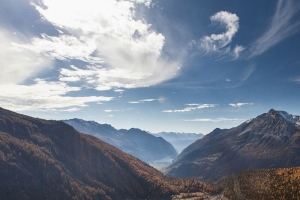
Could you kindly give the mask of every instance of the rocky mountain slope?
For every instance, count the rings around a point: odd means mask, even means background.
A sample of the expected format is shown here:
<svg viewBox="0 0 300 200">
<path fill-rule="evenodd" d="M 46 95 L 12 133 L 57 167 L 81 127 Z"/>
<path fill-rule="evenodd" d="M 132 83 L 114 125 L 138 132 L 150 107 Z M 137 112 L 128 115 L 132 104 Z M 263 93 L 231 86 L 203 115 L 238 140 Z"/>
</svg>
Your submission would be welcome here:
<svg viewBox="0 0 300 200">
<path fill-rule="evenodd" d="M 283 111 L 276 111 L 272 109 L 267 113 L 265 113 L 253 119 L 248 120 L 237 127 L 227 130 L 216 129 L 211 133 L 187 147 L 167 169 L 167 175 L 181 177 L 194 177 L 202 180 L 214 182 L 238 172 L 249 169 L 289 167 L 300 166 L 300 117 L 291 115 Z"/>
<path fill-rule="evenodd" d="M 69 120 L 62 120 L 66 123 L 74 127 L 77 131 L 91 135 L 92 135 L 120 149 L 125 152 L 130 154 L 140 159 L 145 162 L 149 163 L 166 158 L 174 159 L 178 155 L 176 151 L 172 145 L 161 137 L 156 137 L 148 133 L 148 132 L 133 128 L 129 130 L 122 129 L 118 130 L 110 125 L 106 124 L 100 124 L 96 122 L 92 121 L 87 121 L 80 119 L 71 119 Z"/>
<path fill-rule="evenodd" d="M 201 134 L 191 133 L 186 133 L 168 132 L 159 132 L 161 133 L 153 134 L 154 136 L 158 136 L 163 138 L 167 141 L 171 143 L 177 151 L 179 153 L 180 153 L 188 146 L 197 140 L 203 137 L 204 135 L 200 133 Z"/>
<path fill-rule="evenodd" d="M 20 199 L 25 200 L 34 199 L 71 199 L 73 200 L 80 199 L 155 199 L 166 198 L 175 193 L 191 191 L 204 191 L 213 193 L 219 191 L 216 186 L 193 180 L 174 179 L 166 178 L 163 174 L 132 156 L 127 154 L 95 137 L 77 132 L 74 128 L 60 121 L 51 121 L 34 118 L 19 114 L 0 108 L 0 196 L 2 200 L 10 199 L 8 200 Z"/>
</svg>

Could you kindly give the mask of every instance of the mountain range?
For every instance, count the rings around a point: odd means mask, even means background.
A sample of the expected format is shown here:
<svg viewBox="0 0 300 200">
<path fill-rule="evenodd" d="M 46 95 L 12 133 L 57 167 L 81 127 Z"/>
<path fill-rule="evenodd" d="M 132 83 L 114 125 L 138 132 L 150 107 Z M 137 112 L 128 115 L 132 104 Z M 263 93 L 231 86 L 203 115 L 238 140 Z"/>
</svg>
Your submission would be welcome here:
<svg viewBox="0 0 300 200">
<path fill-rule="evenodd" d="M 237 127 L 229 129 L 216 129 L 187 147 L 167 169 L 167 176 L 190 177 L 218 183 L 217 185 L 205 183 L 199 180 L 167 177 L 163 174 L 140 160 L 93 136 L 79 132 L 71 126 L 61 121 L 39 119 L 16 113 L 0 108 L 0 199 L 73 199 L 173 199 L 179 196 L 188 198 L 194 195 L 202 199 L 201 194 L 213 199 L 226 197 L 232 200 L 280 199 L 293 200 L 299 199 L 300 167 L 300 116 L 291 115 L 286 112 L 273 110 L 246 121 Z M 118 130 L 130 140 L 134 141 L 142 130 L 136 129 Z M 115 129 L 109 125 L 103 125 L 104 132 L 109 135 Z M 207 194 L 220 194 L 224 195 L 211 197 Z M 143 145 L 146 145 L 147 137 L 146 138 Z"/>
<path fill-rule="evenodd" d="M 300 117 L 289 114 L 283 111 L 276 111 L 272 109 L 267 113 L 262 114 L 253 119 L 246 121 L 237 127 L 226 130 L 216 129 L 195 142 L 186 148 L 166 170 L 167 176 L 186 177 L 193 177 L 205 181 L 214 182 L 244 170 L 264 168 L 279 168 L 300 166 Z"/>
<path fill-rule="evenodd" d="M 179 153 L 180 153 L 188 146 L 197 140 L 203 137 L 204 135 L 200 133 L 201 134 L 191 133 L 187 133 L 169 132 L 159 132 L 161 133 L 153 134 L 154 136 L 158 136 L 163 138 L 167 141 L 171 143 L 177 151 Z"/>
<path fill-rule="evenodd" d="M 110 125 L 106 124 L 100 124 L 96 122 L 92 121 L 87 121 L 80 119 L 74 119 L 64 120 L 62 121 L 74 127 L 77 131 L 94 136 L 120 149 L 121 150 L 134 156 L 145 162 L 150 163 L 164 159 L 174 160 L 178 154 L 174 148 L 171 144 L 161 137 L 156 137 L 149 133 L 136 128 L 132 128 L 128 130 L 124 129 L 117 130 Z"/>
<path fill-rule="evenodd" d="M 5 200 L 8 199 L 12 200 L 47 199 L 51 200 L 66 199 L 78 200 L 79 199 L 126 199 L 170 199 L 170 196 L 177 193 L 186 192 L 200 191 L 208 193 L 217 193 L 221 191 L 217 186 L 190 179 L 167 178 L 160 172 L 132 156 L 95 137 L 78 132 L 71 126 L 61 121 L 45 120 L 34 118 L 16 113 L 0 108 L 0 197 Z"/>
</svg>

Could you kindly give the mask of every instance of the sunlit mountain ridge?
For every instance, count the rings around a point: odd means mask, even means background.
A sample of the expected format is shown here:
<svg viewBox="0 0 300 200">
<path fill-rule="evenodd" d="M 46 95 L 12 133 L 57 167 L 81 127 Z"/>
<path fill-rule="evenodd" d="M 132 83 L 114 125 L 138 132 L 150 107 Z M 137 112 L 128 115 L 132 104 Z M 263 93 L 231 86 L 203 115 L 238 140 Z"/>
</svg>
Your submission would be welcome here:
<svg viewBox="0 0 300 200">
<path fill-rule="evenodd" d="M 299 116 L 294 116 L 282 111 L 276 111 L 272 109 L 267 113 L 261 114 L 255 118 L 248 120 L 236 127 L 228 130 L 216 129 L 211 133 L 198 140 L 185 149 L 166 170 L 167 175 L 181 177 L 192 177 L 207 181 L 214 182 L 244 170 L 266 168 L 276 168 L 300 166 L 300 127 L 298 123 Z"/>
</svg>

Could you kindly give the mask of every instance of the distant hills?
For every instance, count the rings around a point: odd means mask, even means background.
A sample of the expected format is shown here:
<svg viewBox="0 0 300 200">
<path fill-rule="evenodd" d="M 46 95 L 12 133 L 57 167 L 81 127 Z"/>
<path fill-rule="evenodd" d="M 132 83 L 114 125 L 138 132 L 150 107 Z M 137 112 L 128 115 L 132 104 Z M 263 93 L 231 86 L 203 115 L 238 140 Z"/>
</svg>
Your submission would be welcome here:
<svg viewBox="0 0 300 200">
<path fill-rule="evenodd" d="M 30 200 L 49 199 L 53 200 L 66 199 L 104 199 L 170 199 L 171 195 L 182 192 L 202 191 L 208 193 L 216 193 L 221 191 L 218 187 L 195 180 L 171 178 L 166 178 L 163 174 L 132 156 L 106 143 L 95 137 L 80 133 L 71 126 L 60 121 L 45 120 L 34 118 L 19 114 L 0 108 L 0 195 L 1 199 L 20 200 Z M 112 129 L 108 125 L 107 130 Z"/>
<path fill-rule="evenodd" d="M 227 177 L 243 170 L 265 168 L 279 168 L 300 166 L 300 117 L 289 114 L 283 111 L 276 111 L 272 109 L 267 113 L 260 115 L 253 119 L 249 120 L 234 128 L 228 130 L 216 129 L 211 133 L 198 140 L 185 149 L 166 170 L 168 176 L 191 177 L 198 178 L 205 181 L 216 182 L 222 178 Z"/>
<path fill-rule="evenodd" d="M 154 136 L 158 136 L 163 138 L 167 141 L 171 143 L 177 151 L 179 153 L 180 153 L 188 146 L 197 140 L 203 137 L 204 135 L 200 133 L 201 134 L 191 133 L 187 133 L 169 132 L 159 132 L 161 133 L 153 134 Z"/>
<path fill-rule="evenodd" d="M 223 194 L 231 200 L 270 200 L 276 199 L 287 200 L 299 200 L 300 194 L 300 167 L 293 168 L 266 169 L 249 170 L 245 171 L 232 176 L 228 178 L 222 179 L 219 183 L 220 186 L 224 188 Z"/>
<path fill-rule="evenodd" d="M 145 131 L 138 129 L 133 128 L 128 130 L 124 129 L 118 130 L 110 125 L 106 124 L 100 124 L 96 122 L 92 121 L 87 121 L 80 119 L 74 119 L 64 120 L 62 121 L 74 127 L 77 131 L 94 136 L 120 149 L 125 152 L 130 154 L 140 159 L 145 162 L 149 163 L 157 161 L 164 159 L 169 159 L 173 160 L 178 154 L 174 148 L 171 144 L 161 137 L 156 137 Z"/>
</svg>

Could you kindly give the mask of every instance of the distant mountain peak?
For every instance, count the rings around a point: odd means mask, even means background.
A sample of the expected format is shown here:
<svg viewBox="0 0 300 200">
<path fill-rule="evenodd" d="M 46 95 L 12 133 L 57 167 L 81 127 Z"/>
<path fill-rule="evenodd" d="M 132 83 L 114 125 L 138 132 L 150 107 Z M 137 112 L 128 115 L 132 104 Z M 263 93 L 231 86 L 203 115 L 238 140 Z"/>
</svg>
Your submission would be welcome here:
<svg viewBox="0 0 300 200">
<path fill-rule="evenodd" d="M 224 177 L 243 170 L 259 168 L 291 167 L 300 165 L 299 152 L 300 154 L 300 116 L 292 115 L 284 111 L 278 111 L 271 109 L 268 113 L 264 113 L 252 119 L 247 121 L 236 127 L 223 131 L 220 129 L 216 129 L 201 139 L 195 142 L 186 148 L 166 170 L 167 175 L 183 177 L 196 177 L 203 180 L 210 181 L 216 181 Z"/>
<path fill-rule="evenodd" d="M 136 128 L 132 128 L 128 130 L 124 129 L 118 130 L 108 124 L 100 124 L 94 121 L 87 121 L 80 119 L 74 118 L 76 119 L 62 120 L 66 123 L 74 127 L 77 131 L 91 135 L 92 135 L 138 158 L 148 163 L 168 157 L 174 159 L 178 155 L 176 151 L 172 145 L 168 142 L 162 138 L 158 138 L 143 130 Z"/>
<path fill-rule="evenodd" d="M 269 114 L 273 115 L 277 114 L 277 111 L 272 108 L 271 108 L 268 113 Z"/>
<path fill-rule="evenodd" d="M 194 142 L 199 139 L 203 137 L 203 134 L 199 133 L 199 134 L 194 133 L 176 132 L 160 132 L 156 134 L 152 134 L 157 137 L 159 137 L 158 136 L 163 138 L 167 141 L 170 142 L 179 153 L 183 151 L 186 147 Z"/>
</svg>

